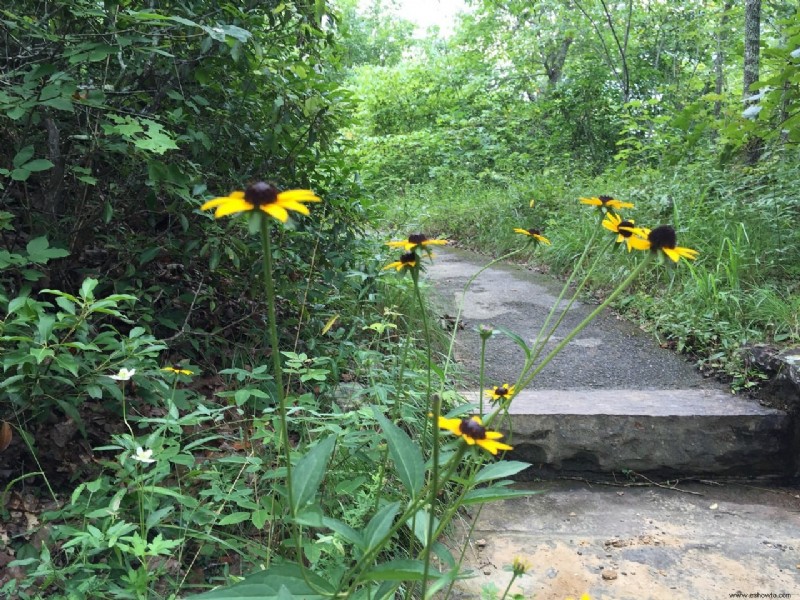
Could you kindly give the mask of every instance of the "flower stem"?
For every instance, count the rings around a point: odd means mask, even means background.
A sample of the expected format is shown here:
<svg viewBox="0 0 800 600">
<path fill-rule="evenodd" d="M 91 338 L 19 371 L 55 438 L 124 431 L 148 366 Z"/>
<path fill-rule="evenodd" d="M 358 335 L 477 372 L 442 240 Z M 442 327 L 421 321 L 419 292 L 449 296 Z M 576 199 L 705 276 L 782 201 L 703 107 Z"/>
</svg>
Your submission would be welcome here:
<svg viewBox="0 0 800 600">
<path fill-rule="evenodd" d="M 425 598 L 430 566 L 430 555 L 432 546 L 435 521 L 435 504 L 439 487 L 439 430 L 438 423 L 441 412 L 441 400 L 439 394 L 432 394 L 432 356 L 430 334 L 427 316 L 427 309 L 424 303 L 419 286 L 419 273 L 416 269 L 412 273 L 415 295 L 418 302 L 423 324 L 427 357 L 427 368 L 426 391 L 427 399 L 426 416 L 430 410 L 432 414 L 432 469 L 429 499 L 429 515 L 425 548 L 423 550 L 423 559 L 424 567 L 421 597 Z"/>
<path fill-rule="evenodd" d="M 280 446 L 283 451 L 286 470 L 286 490 L 290 511 L 294 513 L 294 505 L 292 497 L 292 476 L 291 453 L 289 442 L 287 411 L 285 395 L 283 384 L 282 369 L 277 328 L 275 304 L 276 300 L 273 277 L 273 268 L 270 235 L 267 218 L 261 215 L 261 229 L 262 245 L 264 253 L 263 264 L 263 275 L 267 304 L 269 333 L 273 366 L 273 374 L 278 402 L 280 426 Z"/>
<path fill-rule="evenodd" d="M 530 373 L 528 373 L 520 383 L 519 390 L 524 389 L 547 364 L 579 333 L 587 326 L 636 279 L 645 266 L 649 263 L 652 253 L 648 253 L 642 261 L 638 264 L 624 281 L 593 311 L 562 340 Z"/>
</svg>

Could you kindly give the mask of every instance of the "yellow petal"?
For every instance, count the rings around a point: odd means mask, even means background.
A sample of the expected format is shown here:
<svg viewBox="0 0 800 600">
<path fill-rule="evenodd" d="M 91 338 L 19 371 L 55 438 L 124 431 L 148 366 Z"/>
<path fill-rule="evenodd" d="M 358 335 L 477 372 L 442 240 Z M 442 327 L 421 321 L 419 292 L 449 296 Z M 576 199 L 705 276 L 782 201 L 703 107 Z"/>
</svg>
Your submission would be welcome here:
<svg viewBox="0 0 800 600">
<path fill-rule="evenodd" d="M 447 430 L 457 435 L 461 435 L 460 427 L 461 423 L 461 420 L 456 418 L 454 419 L 439 416 L 438 424 L 439 428 Z"/>
<path fill-rule="evenodd" d="M 590 198 L 581 198 L 578 200 L 582 203 L 589 205 L 600 206 L 602 205 L 602 201 L 598 198 L 594 197 Z"/>
<path fill-rule="evenodd" d="M 288 212 L 282 207 L 275 203 L 268 204 L 264 204 L 259 207 L 260 209 L 276 219 L 284 223 L 288 220 Z"/>
<path fill-rule="evenodd" d="M 427 240 L 423 242 L 422 243 L 423 246 L 432 245 L 445 245 L 449 242 L 446 240 Z"/>
<path fill-rule="evenodd" d="M 278 198 L 279 202 L 287 201 L 294 202 L 319 202 L 322 200 L 310 190 L 301 190 L 291 190 L 279 193 Z"/>
<path fill-rule="evenodd" d="M 214 214 L 215 218 L 219 218 L 240 212 L 251 210 L 254 208 L 253 205 L 243 199 L 226 198 L 226 201 L 218 206 Z"/>
<path fill-rule="evenodd" d="M 649 240 L 634 236 L 628 238 L 628 244 L 633 248 L 640 250 L 648 250 L 651 246 Z"/>
<path fill-rule="evenodd" d="M 289 210 L 295 211 L 301 213 L 305 215 L 309 215 L 310 213 L 309 209 L 304 205 L 298 202 L 291 200 L 279 199 L 277 205 Z"/>
</svg>

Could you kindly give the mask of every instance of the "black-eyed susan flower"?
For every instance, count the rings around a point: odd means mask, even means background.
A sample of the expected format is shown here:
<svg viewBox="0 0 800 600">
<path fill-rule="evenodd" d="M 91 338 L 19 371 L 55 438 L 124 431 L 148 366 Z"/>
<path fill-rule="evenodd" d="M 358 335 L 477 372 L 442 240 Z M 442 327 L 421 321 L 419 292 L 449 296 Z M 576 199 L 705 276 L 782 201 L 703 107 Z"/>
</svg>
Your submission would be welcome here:
<svg viewBox="0 0 800 600">
<path fill-rule="evenodd" d="M 642 237 L 634 235 L 629 243 L 634 248 L 640 250 L 651 250 L 655 252 L 661 251 L 673 261 L 677 263 L 681 257 L 691 260 L 695 259 L 699 253 L 698 251 L 688 248 L 677 246 L 677 238 L 676 233 L 673 227 L 668 225 L 662 225 L 652 230 L 642 229 L 641 231 L 647 235 Z"/>
<path fill-rule="evenodd" d="M 444 245 L 448 243 L 447 240 L 442 240 L 428 239 L 425 234 L 418 233 L 410 235 L 407 240 L 393 241 L 387 242 L 387 246 L 403 248 L 404 252 L 411 252 L 418 248 L 425 248 L 432 245 Z"/>
<path fill-rule="evenodd" d="M 160 370 L 164 371 L 179 375 L 192 375 L 194 372 L 188 369 L 185 369 L 179 366 L 172 366 L 168 367 L 165 367 Z"/>
<path fill-rule="evenodd" d="M 439 427 L 463 438 L 466 443 L 470 445 L 477 445 L 494 455 L 500 450 L 512 450 L 513 446 L 497 441 L 504 436 L 500 432 L 488 431 L 483 427 L 481 418 L 477 416 L 462 419 L 454 418 L 448 418 L 440 416 L 437 423 Z"/>
<path fill-rule="evenodd" d="M 540 230 L 532 228 L 530 229 L 514 228 L 514 232 L 523 235 L 529 236 L 534 240 L 543 244 L 550 245 L 550 241 L 542 235 Z"/>
<path fill-rule="evenodd" d="M 395 268 L 398 272 L 404 269 L 410 269 L 415 267 L 417 263 L 417 257 L 416 253 L 412 252 L 407 252 L 402 255 L 399 260 L 391 263 L 384 267 L 384 270 L 392 268 Z"/>
<path fill-rule="evenodd" d="M 602 208 L 620 210 L 624 208 L 632 208 L 635 206 L 631 203 L 621 201 L 611 196 L 601 195 L 596 197 L 582 198 L 579 199 L 581 203 Z"/>
<path fill-rule="evenodd" d="M 495 386 L 491 389 L 487 389 L 486 393 L 492 402 L 496 402 L 513 397 L 515 390 L 515 386 L 507 383 L 500 386 Z"/>
<path fill-rule="evenodd" d="M 646 237 L 649 230 L 635 227 L 635 222 L 631 219 L 625 219 L 614 213 L 608 212 L 602 222 L 603 227 L 614 233 L 618 234 L 616 241 L 618 243 L 625 241 L 629 252 L 632 248 L 631 241 L 634 236 Z"/>
<path fill-rule="evenodd" d="M 294 211 L 306 215 L 310 214 L 309 210 L 304 203 L 311 202 L 319 202 L 320 198 L 309 190 L 291 190 L 280 192 L 272 183 L 258 182 L 251 185 L 244 191 L 235 191 L 224 197 L 218 197 L 208 201 L 201 206 L 201 210 L 215 209 L 214 218 L 219 218 L 241 212 L 259 210 L 284 223 L 288 220 L 289 211 Z"/>
</svg>

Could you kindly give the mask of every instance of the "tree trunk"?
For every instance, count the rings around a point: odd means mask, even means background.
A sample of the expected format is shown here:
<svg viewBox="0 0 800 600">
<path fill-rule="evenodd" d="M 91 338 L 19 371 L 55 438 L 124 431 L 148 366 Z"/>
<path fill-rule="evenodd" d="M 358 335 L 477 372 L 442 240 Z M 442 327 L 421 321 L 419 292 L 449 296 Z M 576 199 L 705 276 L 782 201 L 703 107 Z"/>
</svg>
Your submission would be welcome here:
<svg viewBox="0 0 800 600">
<path fill-rule="evenodd" d="M 717 36 L 717 49 L 714 61 L 716 79 L 715 84 L 715 93 L 720 97 L 725 86 L 724 67 L 725 58 L 724 49 L 728 36 L 727 30 L 729 18 L 729 13 L 732 7 L 732 0 L 726 0 L 723 9 L 719 24 Z M 714 117 L 719 119 L 721 112 L 721 100 L 716 100 L 714 106 Z"/>
<path fill-rule="evenodd" d="M 745 24 L 743 90 L 743 96 L 746 98 L 753 94 L 749 87 L 759 79 L 760 27 L 761 0 L 745 0 Z M 755 164 L 760 158 L 763 148 L 763 139 L 753 135 L 745 144 L 746 155 L 745 159 L 748 164 Z"/>
<path fill-rule="evenodd" d="M 551 87 L 556 85 L 560 80 L 563 70 L 569 48 L 573 41 L 572 36 L 567 36 L 562 41 L 558 48 L 548 54 L 544 61 L 544 65 L 548 78 L 548 85 Z"/>
</svg>

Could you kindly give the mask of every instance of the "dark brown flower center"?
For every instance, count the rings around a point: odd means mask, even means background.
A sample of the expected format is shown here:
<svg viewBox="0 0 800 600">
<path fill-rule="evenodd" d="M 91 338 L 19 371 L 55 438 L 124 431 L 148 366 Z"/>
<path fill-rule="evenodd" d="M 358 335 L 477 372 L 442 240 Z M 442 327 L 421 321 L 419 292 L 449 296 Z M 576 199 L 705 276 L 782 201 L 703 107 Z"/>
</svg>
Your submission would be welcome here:
<svg viewBox="0 0 800 600">
<path fill-rule="evenodd" d="M 462 434 L 470 437 L 476 440 L 481 440 L 486 438 L 486 429 L 476 421 L 470 418 L 462 419 L 459 429 Z"/>
<path fill-rule="evenodd" d="M 496 387 L 494 394 L 500 396 L 504 396 L 508 394 L 509 390 L 506 386 Z"/>
<path fill-rule="evenodd" d="M 244 193 L 245 200 L 249 203 L 255 206 L 260 206 L 276 202 L 278 197 L 278 189 L 270 183 L 262 182 L 258 182 L 248 186 Z"/>
<path fill-rule="evenodd" d="M 404 253 L 400 258 L 400 262 L 403 264 L 410 264 L 415 263 L 416 259 L 416 255 L 413 251 L 408 253 Z"/>
<path fill-rule="evenodd" d="M 610 201 L 614 200 L 614 196 L 602 195 L 601 195 L 597 198 L 604 204 L 608 203 Z"/>
<path fill-rule="evenodd" d="M 409 243 L 416 244 L 421 244 L 429 239 L 424 234 L 418 233 L 420 234 L 415 234 L 409 235 L 408 239 Z"/>
<path fill-rule="evenodd" d="M 648 235 L 648 239 L 653 250 L 658 250 L 664 248 L 673 249 L 676 247 L 677 239 L 676 233 L 673 227 L 668 225 L 662 225 L 652 230 Z"/>
<path fill-rule="evenodd" d="M 541 230 L 533 228 L 527 230 L 529 234 L 533 236 L 537 236 L 541 235 Z"/>
<path fill-rule="evenodd" d="M 634 222 L 626 220 L 624 220 L 619 223 L 617 230 L 619 234 L 626 238 L 632 236 L 632 231 L 623 228 L 634 228 Z"/>
</svg>

